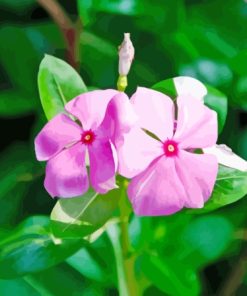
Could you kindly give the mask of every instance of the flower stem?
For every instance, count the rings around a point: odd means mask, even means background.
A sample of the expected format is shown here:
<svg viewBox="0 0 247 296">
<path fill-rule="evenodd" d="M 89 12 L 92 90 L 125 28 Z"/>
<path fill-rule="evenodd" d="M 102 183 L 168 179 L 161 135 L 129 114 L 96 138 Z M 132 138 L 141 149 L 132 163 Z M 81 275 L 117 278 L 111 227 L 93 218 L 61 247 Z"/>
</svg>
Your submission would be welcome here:
<svg viewBox="0 0 247 296">
<path fill-rule="evenodd" d="M 130 209 L 127 203 L 125 192 L 124 184 L 122 184 L 123 188 L 122 194 L 121 194 L 119 207 L 120 209 L 120 224 L 112 224 L 107 228 L 107 232 L 112 244 L 116 262 L 118 281 L 119 296 L 139 296 L 138 286 L 135 277 L 135 267 L 134 269 L 135 262 L 135 258 L 132 251 L 129 238 L 128 223 L 129 219 Z"/>
<path fill-rule="evenodd" d="M 79 38 L 82 28 L 82 24 L 79 19 L 76 23 L 73 23 L 70 18 L 66 12 L 62 7 L 57 0 L 37 0 L 38 3 L 43 7 L 53 20 L 60 30 L 63 36 L 66 45 L 67 55 L 67 60 L 69 64 L 77 70 L 79 70 Z"/>
<path fill-rule="evenodd" d="M 117 83 L 117 89 L 122 92 L 124 92 L 128 84 L 127 80 L 127 76 L 123 75 L 119 75 L 119 77 Z"/>
<path fill-rule="evenodd" d="M 129 208 L 126 197 L 125 190 L 123 189 L 120 199 L 120 239 L 121 247 L 123 262 L 123 267 L 125 275 L 127 289 L 128 291 L 128 296 L 137 296 L 138 294 L 138 286 L 136 282 L 135 275 L 135 270 L 134 266 L 135 262 L 135 259 L 132 253 L 129 237 L 129 229 L 128 231 L 129 223 L 129 215 L 130 213 Z"/>
</svg>

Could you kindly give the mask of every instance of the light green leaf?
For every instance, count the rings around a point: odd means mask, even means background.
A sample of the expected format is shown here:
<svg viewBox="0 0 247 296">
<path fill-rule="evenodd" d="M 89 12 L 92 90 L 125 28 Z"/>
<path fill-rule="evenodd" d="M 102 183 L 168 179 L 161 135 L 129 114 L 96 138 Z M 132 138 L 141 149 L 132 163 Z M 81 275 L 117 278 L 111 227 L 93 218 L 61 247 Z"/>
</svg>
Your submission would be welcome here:
<svg viewBox="0 0 247 296">
<path fill-rule="evenodd" d="M 167 258 L 167 257 L 163 260 L 158 256 L 150 254 L 146 254 L 140 257 L 141 269 L 146 276 L 155 286 L 168 295 L 174 296 L 195 295 L 195 296 L 199 295 L 200 289 L 200 284 L 196 274 L 189 266 L 183 265 L 183 262 L 178 261 L 174 258 Z"/>
<path fill-rule="evenodd" d="M 34 216 L 27 219 L 15 229 L 1 239 L 0 246 L 0 278 L 12 278 L 46 269 L 57 264 L 73 254 L 85 243 L 82 239 L 56 239 L 50 231 L 50 221 L 48 217 L 44 216 Z"/>
<path fill-rule="evenodd" d="M 87 89 L 83 81 L 79 75 L 70 65 L 63 61 L 59 59 L 49 55 L 45 55 L 40 65 L 38 76 L 38 84 L 41 101 L 46 116 L 49 120 L 59 113 L 64 111 L 64 105 L 69 101 L 78 95 L 87 91 Z"/>
<path fill-rule="evenodd" d="M 117 278 L 116 274 L 115 265 L 113 262 L 114 255 L 112 247 L 109 238 L 104 232 L 97 240 L 78 251 L 77 253 L 67 259 L 66 262 L 81 274 L 85 277 L 91 280 L 101 283 L 105 285 L 110 284 L 108 285 L 117 284 Z"/>
<path fill-rule="evenodd" d="M 203 216 L 193 220 L 186 225 L 181 234 L 180 241 L 181 242 L 178 246 L 177 256 L 179 260 L 186 261 L 190 266 L 195 268 L 199 268 L 211 262 L 219 257 L 226 249 L 231 241 L 233 233 L 233 227 L 231 223 L 227 219 L 222 216 L 218 215 L 213 215 L 209 216 Z"/>
<path fill-rule="evenodd" d="M 82 196 L 69 199 L 60 199 L 56 204 L 51 214 L 52 226 L 55 236 L 60 237 L 83 237 L 91 234 L 106 223 L 107 221 L 112 215 L 118 204 L 119 200 L 119 189 L 115 189 L 108 192 L 107 194 L 101 195 L 97 193 L 90 189 L 86 194 Z"/>
</svg>

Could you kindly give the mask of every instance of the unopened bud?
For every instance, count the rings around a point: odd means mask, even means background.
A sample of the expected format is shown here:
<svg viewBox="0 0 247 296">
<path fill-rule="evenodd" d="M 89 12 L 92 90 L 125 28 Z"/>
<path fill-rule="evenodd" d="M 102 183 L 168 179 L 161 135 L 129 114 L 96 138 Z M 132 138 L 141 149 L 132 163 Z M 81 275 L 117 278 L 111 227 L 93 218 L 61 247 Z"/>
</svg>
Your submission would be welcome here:
<svg viewBox="0 0 247 296">
<path fill-rule="evenodd" d="M 132 43 L 130 39 L 130 33 L 124 33 L 124 39 L 122 43 L 119 47 L 119 75 L 123 76 L 127 76 L 129 72 L 132 62 L 134 58 L 134 48 Z"/>
</svg>

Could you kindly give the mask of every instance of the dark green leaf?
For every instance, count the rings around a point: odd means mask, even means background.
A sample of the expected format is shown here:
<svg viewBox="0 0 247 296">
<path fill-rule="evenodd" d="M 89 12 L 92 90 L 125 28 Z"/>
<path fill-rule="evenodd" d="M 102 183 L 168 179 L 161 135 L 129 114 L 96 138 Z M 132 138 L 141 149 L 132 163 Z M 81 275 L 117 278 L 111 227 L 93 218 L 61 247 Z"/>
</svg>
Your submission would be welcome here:
<svg viewBox="0 0 247 296">
<path fill-rule="evenodd" d="M 30 95 L 29 98 L 31 101 L 34 100 L 33 95 L 37 93 L 37 88 L 35 80 L 36 74 L 38 70 L 38 67 L 41 56 L 41 53 L 36 50 L 34 45 L 28 36 L 25 31 L 26 27 L 12 26 L 8 26 L 0 28 L 0 40 L 4 40 L 4 42 L 1 42 L 0 51 L 0 61 L 7 74 L 11 81 L 14 87 L 23 91 Z M 16 44 L 21 44 L 21 45 L 17 51 Z M 33 101 L 34 106 L 36 101 Z"/>
<path fill-rule="evenodd" d="M 117 70 L 117 62 L 118 56 L 117 51 L 117 47 L 107 40 L 97 36 L 97 35 L 84 31 L 81 35 L 80 42 L 81 48 L 81 60 L 83 61 L 81 69 L 83 76 L 88 77 L 88 81 L 87 84 L 94 85 L 101 88 L 109 87 L 110 84 L 115 86 L 117 77 L 118 77 Z"/>
<path fill-rule="evenodd" d="M 227 98 L 223 93 L 216 89 L 208 85 L 206 85 L 208 93 L 207 94 L 204 99 L 206 105 L 210 108 L 217 112 L 218 124 L 218 129 L 219 133 L 221 132 L 224 126 L 226 120 L 227 114 L 227 102 L 228 104 Z"/>
<path fill-rule="evenodd" d="M 167 95 L 173 99 L 175 99 L 177 97 L 177 93 L 175 85 L 173 80 L 172 78 L 170 79 L 163 80 L 159 82 L 152 86 L 153 89 L 163 93 Z"/>
<path fill-rule="evenodd" d="M 19 116 L 24 114 L 29 113 L 34 110 L 34 103 L 26 93 L 18 90 L 6 90 L 0 92 L 0 116 L 3 117 L 10 117 Z"/>
<path fill-rule="evenodd" d="M 56 239 L 50 231 L 50 221 L 48 217 L 44 216 L 35 216 L 27 219 L 9 234 L 3 237 L 0 243 L 0 278 L 12 278 L 46 269 L 57 264 L 73 254 L 84 244 L 83 239 L 72 239 L 68 240 L 64 239 Z"/>
<path fill-rule="evenodd" d="M 49 121 L 52 118 L 57 114 L 64 111 L 64 105 L 69 101 L 78 95 L 87 91 L 87 89 L 84 83 L 78 73 L 69 65 L 65 62 L 59 59 L 52 56 L 46 55 L 42 61 L 40 65 L 38 77 L 38 84 L 41 101 L 44 111 Z"/>
<path fill-rule="evenodd" d="M 25 181 L 32 179 L 34 166 L 31 160 L 30 156 L 30 152 L 27 146 L 23 144 L 15 144 L 2 153 L 0 161 L 0 207 L 2 209 L 0 217 L 0 228 L 13 226 L 17 219 L 21 213 L 20 206 L 25 195 L 30 185 Z"/>
<path fill-rule="evenodd" d="M 83 237 L 88 235 L 92 233 L 104 225 L 107 221 L 112 215 L 118 204 L 119 200 L 119 189 L 109 191 L 106 195 L 101 195 L 91 190 L 81 197 L 77 197 L 69 199 L 60 199 L 56 204 L 51 214 L 52 225 L 54 234 L 59 237 Z"/>
</svg>

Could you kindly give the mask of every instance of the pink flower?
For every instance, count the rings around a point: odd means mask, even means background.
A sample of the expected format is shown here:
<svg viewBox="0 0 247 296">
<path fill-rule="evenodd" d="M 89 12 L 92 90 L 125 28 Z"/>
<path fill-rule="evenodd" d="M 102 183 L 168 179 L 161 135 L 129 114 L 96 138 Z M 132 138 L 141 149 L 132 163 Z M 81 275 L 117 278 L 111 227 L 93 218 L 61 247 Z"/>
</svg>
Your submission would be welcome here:
<svg viewBox="0 0 247 296">
<path fill-rule="evenodd" d="M 119 147 L 118 153 L 120 174 L 128 178 L 133 178 L 130 182 L 128 189 L 129 198 L 137 215 L 167 215 L 178 211 L 184 207 L 193 208 L 201 208 L 210 196 L 217 176 L 218 166 L 216 156 L 209 154 L 194 154 L 195 149 L 210 147 L 216 143 L 217 137 L 217 114 L 205 106 L 202 101 L 191 96 L 186 92 L 179 94 L 175 104 L 168 96 L 153 90 L 139 87 L 131 99 L 133 107 L 139 118 L 138 123 L 130 132 L 124 135 L 123 145 Z"/>
<path fill-rule="evenodd" d="M 35 139 L 35 150 L 37 159 L 41 161 L 47 161 L 46 171 L 46 175 L 44 183 L 46 189 L 52 197 L 71 197 L 81 195 L 87 191 L 89 186 L 89 180 L 94 190 L 99 193 L 105 193 L 109 190 L 116 188 L 115 177 L 118 163 L 117 162 L 115 144 L 121 142 L 123 133 L 127 132 L 136 119 L 127 96 L 123 93 L 111 89 L 107 90 L 97 90 L 80 95 L 66 104 L 65 109 L 68 113 L 75 117 L 80 124 L 76 123 L 66 114 L 59 114 L 47 123 Z M 90 169 L 89 178 L 86 166 L 86 156 L 88 153 L 90 164 Z"/>
</svg>

